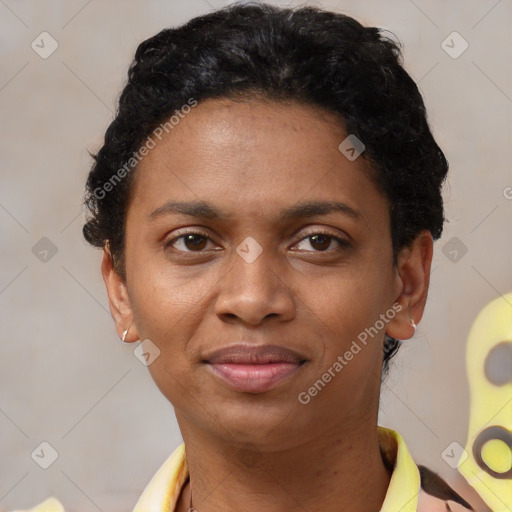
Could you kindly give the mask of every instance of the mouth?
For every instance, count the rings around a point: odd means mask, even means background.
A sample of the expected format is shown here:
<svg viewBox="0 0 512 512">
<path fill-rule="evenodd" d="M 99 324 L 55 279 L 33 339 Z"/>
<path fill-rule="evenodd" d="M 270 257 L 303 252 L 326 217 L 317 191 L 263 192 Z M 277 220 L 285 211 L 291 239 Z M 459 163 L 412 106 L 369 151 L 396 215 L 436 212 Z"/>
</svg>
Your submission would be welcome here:
<svg viewBox="0 0 512 512">
<path fill-rule="evenodd" d="M 269 390 L 290 379 L 308 361 L 304 357 L 289 349 L 275 345 L 256 346 L 236 345 L 218 351 L 203 360 L 216 378 L 225 385 L 236 391 L 254 393 L 261 393 Z"/>
</svg>

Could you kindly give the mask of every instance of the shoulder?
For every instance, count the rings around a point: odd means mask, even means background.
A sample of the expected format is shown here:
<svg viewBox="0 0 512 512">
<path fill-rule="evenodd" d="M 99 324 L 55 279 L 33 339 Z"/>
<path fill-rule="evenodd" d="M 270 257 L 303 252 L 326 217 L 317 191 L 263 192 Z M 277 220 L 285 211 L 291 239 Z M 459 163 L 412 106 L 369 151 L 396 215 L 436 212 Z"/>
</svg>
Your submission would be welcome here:
<svg viewBox="0 0 512 512">
<path fill-rule="evenodd" d="M 418 502 L 418 512 L 436 512 L 455 511 L 465 512 L 474 510 L 472 506 L 443 480 L 437 473 L 422 465 L 417 465 L 420 475 L 421 485 Z"/>
<path fill-rule="evenodd" d="M 411 455 L 403 438 L 397 431 L 378 426 L 379 444 L 383 460 L 391 474 L 391 478 L 381 512 L 395 512 L 400 509 L 404 512 L 467 512 L 475 510 L 472 506 L 443 480 L 437 473 L 422 465 L 416 464 Z"/>
</svg>

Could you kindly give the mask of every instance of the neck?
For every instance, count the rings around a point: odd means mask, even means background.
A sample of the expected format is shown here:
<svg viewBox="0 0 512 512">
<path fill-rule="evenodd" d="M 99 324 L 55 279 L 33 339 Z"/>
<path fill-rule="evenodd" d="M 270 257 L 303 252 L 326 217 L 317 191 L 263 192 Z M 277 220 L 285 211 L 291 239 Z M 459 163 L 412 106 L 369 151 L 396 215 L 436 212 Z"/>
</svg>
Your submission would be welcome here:
<svg viewBox="0 0 512 512">
<path fill-rule="evenodd" d="M 212 439 L 200 432 L 182 429 L 185 444 L 190 480 L 183 492 L 176 511 L 184 512 L 193 507 L 197 512 L 211 512 L 221 510 L 227 512 L 245 511 L 250 512 L 260 512 L 264 510 L 275 512 L 302 512 L 306 510 L 328 512 L 343 510 L 357 510 L 361 512 L 374 512 L 380 509 L 385 497 L 391 476 L 384 464 L 379 448 L 377 426 L 359 428 L 359 424 L 357 429 L 340 431 L 339 425 L 333 433 L 324 431 L 304 444 L 285 449 L 264 451 L 255 447 L 244 449 L 235 447 L 224 439 Z"/>
</svg>

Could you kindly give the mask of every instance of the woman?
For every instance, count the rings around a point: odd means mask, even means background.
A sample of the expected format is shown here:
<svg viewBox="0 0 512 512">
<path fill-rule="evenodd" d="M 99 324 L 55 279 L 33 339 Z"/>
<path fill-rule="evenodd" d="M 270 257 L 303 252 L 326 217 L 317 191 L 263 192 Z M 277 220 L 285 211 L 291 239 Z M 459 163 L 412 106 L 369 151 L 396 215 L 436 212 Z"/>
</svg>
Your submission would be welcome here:
<svg viewBox="0 0 512 512">
<path fill-rule="evenodd" d="M 158 387 L 172 404 L 184 440 L 149 483 L 136 506 L 135 511 L 340 511 L 404 511 L 468 510 L 472 507 L 429 469 L 415 465 L 400 434 L 377 425 L 380 384 L 401 341 L 412 337 L 425 309 L 434 241 L 442 235 L 444 217 L 441 190 L 449 165 L 429 130 L 424 104 L 416 85 L 401 66 L 399 47 L 373 27 L 364 27 L 350 17 L 313 8 L 281 9 L 267 5 L 233 6 L 192 20 L 182 27 L 164 30 L 139 45 L 119 105 L 87 181 L 87 204 L 91 212 L 83 231 L 88 242 L 103 249 L 102 272 L 118 334 L 127 344 L 142 340 L 140 354 Z"/>
</svg>

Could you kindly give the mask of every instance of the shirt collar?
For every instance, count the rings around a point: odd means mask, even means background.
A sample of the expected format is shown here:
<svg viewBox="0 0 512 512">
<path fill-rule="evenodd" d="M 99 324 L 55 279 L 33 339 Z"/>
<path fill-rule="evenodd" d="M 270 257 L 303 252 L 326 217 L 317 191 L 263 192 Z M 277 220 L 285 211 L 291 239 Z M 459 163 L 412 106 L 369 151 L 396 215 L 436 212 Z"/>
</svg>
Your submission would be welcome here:
<svg viewBox="0 0 512 512">
<path fill-rule="evenodd" d="M 417 512 L 418 496 L 420 489 L 420 478 L 418 469 L 411 456 L 404 441 L 397 431 L 378 426 L 378 433 L 379 444 L 383 457 L 392 471 L 390 483 L 380 512 Z M 186 461 L 185 448 L 184 442 L 176 448 L 155 474 L 143 492 L 132 512 L 174 512 L 175 507 L 182 488 L 188 477 L 188 469 Z"/>
</svg>

